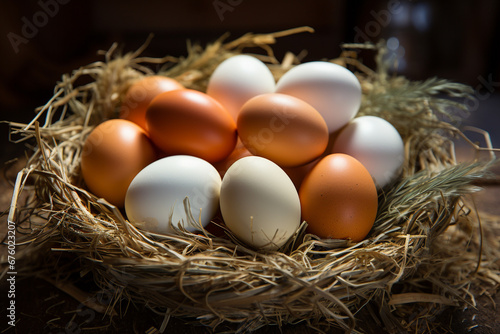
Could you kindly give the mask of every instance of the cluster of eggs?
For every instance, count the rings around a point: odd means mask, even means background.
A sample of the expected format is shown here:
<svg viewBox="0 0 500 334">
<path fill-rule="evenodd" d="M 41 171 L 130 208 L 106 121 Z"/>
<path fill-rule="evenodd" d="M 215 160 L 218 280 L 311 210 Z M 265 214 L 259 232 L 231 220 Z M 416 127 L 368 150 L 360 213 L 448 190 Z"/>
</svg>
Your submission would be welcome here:
<svg viewBox="0 0 500 334">
<path fill-rule="evenodd" d="M 345 67 L 326 61 L 307 62 L 291 68 L 276 82 L 269 68 L 257 58 L 247 55 L 237 55 L 224 60 L 215 70 L 209 80 L 206 93 L 185 88 L 172 78 L 151 76 L 136 81 L 128 90 L 121 107 L 120 118 L 105 121 L 92 130 L 84 144 L 81 162 L 82 175 L 90 191 L 119 207 L 123 207 L 130 222 L 143 229 L 160 234 L 172 232 L 172 226 L 194 231 L 207 226 L 218 213 L 236 237 L 252 247 L 273 250 L 283 246 L 297 230 L 302 220 L 307 221 L 309 232 L 324 238 L 349 238 L 357 242 L 366 237 L 374 223 L 378 205 L 378 190 L 398 176 L 404 157 L 403 141 L 397 130 L 386 120 L 373 116 L 357 116 L 362 97 L 361 86 L 356 76 Z"/>
</svg>

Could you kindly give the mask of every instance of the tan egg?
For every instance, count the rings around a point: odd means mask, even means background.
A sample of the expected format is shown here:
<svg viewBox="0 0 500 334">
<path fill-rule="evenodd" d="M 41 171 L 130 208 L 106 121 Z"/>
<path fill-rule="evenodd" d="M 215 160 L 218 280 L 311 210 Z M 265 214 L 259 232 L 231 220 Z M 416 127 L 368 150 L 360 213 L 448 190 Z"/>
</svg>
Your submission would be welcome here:
<svg viewBox="0 0 500 334">
<path fill-rule="evenodd" d="M 144 130 L 133 122 L 121 119 L 113 119 L 104 122 L 97 126 L 89 135 L 84 143 L 81 160 L 81 169 L 83 178 L 90 191 L 96 195 L 119 207 L 123 207 L 126 193 L 129 185 L 135 176 L 145 167 L 154 161 L 157 157 L 155 148 Z"/>
<path fill-rule="evenodd" d="M 233 163 L 242 158 L 248 156 L 252 156 L 252 155 L 248 150 L 241 142 L 242 141 L 238 140 L 236 146 L 229 156 L 222 160 L 213 164 L 213 165 L 218 171 L 221 177 L 223 177 L 227 170 Z"/>
<path fill-rule="evenodd" d="M 237 121 L 238 133 L 243 143 L 252 154 L 264 157 L 283 167 L 291 167 L 308 163 L 320 156 L 327 147 L 329 134 L 327 126 L 321 115 L 309 104 L 297 98 L 282 94 L 271 93 L 257 96 L 245 103 L 240 111 Z"/>
<path fill-rule="evenodd" d="M 181 84 L 174 79 L 158 75 L 152 75 L 154 76 L 149 76 L 134 82 L 128 90 L 125 96 L 120 109 L 120 118 L 129 120 L 139 125 L 144 129 L 146 129 L 146 121 L 145 117 L 147 108 L 152 100 L 158 95 L 164 92 L 181 89 L 185 88 Z"/>
<path fill-rule="evenodd" d="M 323 238 L 345 239 L 349 238 L 356 242 L 364 239 L 372 228 L 376 217 L 378 206 L 377 188 L 368 170 L 356 159 L 348 155 L 339 153 L 328 155 L 320 160 L 306 176 L 301 185 L 299 192 L 303 219 L 307 222 L 309 232 Z"/>
</svg>

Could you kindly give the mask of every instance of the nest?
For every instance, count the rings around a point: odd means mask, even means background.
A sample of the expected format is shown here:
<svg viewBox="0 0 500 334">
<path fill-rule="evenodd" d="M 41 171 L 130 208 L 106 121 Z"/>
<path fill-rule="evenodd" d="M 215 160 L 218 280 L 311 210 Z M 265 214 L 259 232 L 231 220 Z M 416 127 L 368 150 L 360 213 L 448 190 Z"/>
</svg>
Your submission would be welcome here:
<svg viewBox="0 0 500 334">
<path fill-rule="evenodd" d="M 473 204 L 471 195 L 480 190 L 478 183 L 490 176 L 488 170 L 494 161 L 491 147 L 482 148 L 469 141 L 474 152 L 487 151 L 488 158 L 456 163 L 453 141 L 456 137 L 466 138 L 452 123 L 459 120 L 455 110 L 466 110 L 465 102 L 473 97 L 473 90 L 468 86 L 434 78 L 418 83 L 390 73 L 383 61 L 385 49 L 383 44 L 344 44 L 342 56 L 332 61 L 351 68 L 362 84 L 363 98 L 359 115 L 376 115 L 389 121 L 398 129 L 405 143 L 405 161 L 402 176 L 379 193 L 379 209 L 374 227 L 366 239 L 357 243 L 348 240 L 320 239 L 304 232 L 305 222 L 290 242 L 280 251 L 258 252 L 242 245 L 225 230 L 226 236 L 181 231 L 170 235 L 152 234 L 132 226 L 120 210 L 87 191 L 80 174 L 80 157 L 84 140 L 95 126 L 106 119 L 118 117 L 121 100 L 130 84 L 146 75 L 159 74 L 174 78 L 187 87 L 204 91 L 211 73 L 220 62 L 249 48 L 266 51 L 255 56 L 266 62 L 276 79 L 302 59 L 288 52 L 281 62 L 277 60 L 271 47 L 278 37 L 313 30 L 306 27 L 266 35 L 248 34 L 226 43 L 227 35 L 205 47 L 188 44 L 187 58 L 156 58 L 140 57 L 147 45 L 133 53 L 119 54 L 117 44 L 103 54 L 104 60 L 87 65 L 63 76 L 47 104 L 37 109 L 37 116 L 28 124 L 11 123 L 11 138 L 36 143 L 25 167 L 18 173 L 8 220 L 17 222 L 19 244 L 29 245 L 24 253 L 33 265 L 30 270 L 48 279 L 97 311 L 114 315 L 117 303 L 124 299 L 147 306 L 166 317 L 160 332 L 166 328 L 170 316 L 192 319 L 215 330 L 234 323 L 234 331 L 245 332 L 270 324 L 280 325 L 306 322 L 310 327 L 325 330 L 329 325 L 356 332 L 356 312 L 371 304 L 379 310 L 376 321 L 389 332 L 419 332 L 433 327 L 433 317 L 447 306 L 476 303 L 470 289 L 474 283 L 492 287 L 500 283 L 499 253 L 500 246 L 492 231 L 500 226 L 498 217 L 479 215 Z M 102 289 L 112 292 L 113 301 L 105 306 L 84 297 L 70 284 L 74 275 L 92 280 Z M 369 68 L 358 59 L 358 50 L 373 52 L 377 65 L 375 69 Z M 47 250 L 42 258 L 36 256 L 41 249 Z M 224 229 L 223 221 L 212 222 Z"/>
</svg>

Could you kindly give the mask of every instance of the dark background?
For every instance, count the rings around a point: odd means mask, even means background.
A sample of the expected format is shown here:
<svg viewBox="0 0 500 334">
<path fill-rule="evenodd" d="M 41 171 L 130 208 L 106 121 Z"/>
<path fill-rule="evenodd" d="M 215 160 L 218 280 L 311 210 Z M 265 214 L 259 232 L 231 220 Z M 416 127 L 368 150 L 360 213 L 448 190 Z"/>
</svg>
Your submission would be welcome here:
<svg viewBox="0 0 500 334">
<path fill-rule="evenodd" d="M 149 1 L 115 0 L 38 0 L 8 1 L 0 0 L 0 121 L 29 122 L 34 116 L 34 109 L 44 104 L 52 95 L 54 86 L 63 74 L 103 58 L 97 54 L 97 50 L 108 50 L 112 43 L 118 42 L 126 52 L 136 50 L 152 32 L 155 36 L 144 55 L 159 57 L 167 55 L 186 56 L 186 40 L 205 45 L 229 31 L 231 40 L 247 32 L 266 33 L 307 25 L 316 29 L 314 34 L 305 33 L 279 39 L 273 48 L 279 60 L 287 50 L 297 54 L 307 49 L 306 61 L 340 56 L 340 43 L 387 40 L 399 62 L 398 72 L 414 80 L 421 80 L 435 76 L 470 85 L 474 88 L 478 99 L 477 104 L 471 106 L 471 114 L 462 125 L 476 125 L 490 132 L 495 147 L 500 147 L 500 68 L 499 64 L 500 26 L 500 2 L 496 0 L 383 1 L 323 0 L 294 0 L 280 1 L 258 0 L 155 0 Z M 25 314 L 37 314 L 36 310 L 50 306 L 55 292 L 42 282 L 29 280 L 20 291 L 19 299 L 28 300 L 33 292 L 41 297 L 26 305 Z M 24 146 L 9 143 L 7 123 L 0 123 L 0 164 L 21 155 Z M 66 297 L 60 309 L 75 309 L 78 303 Z M 33 326 L 46 323 L 47 319 L 38 319 Z M 217 10 L 214 3 L 227 8 Z M 143 320 L 145 324 L 152 319 L 150 315 Z M 461 324 L 452 324 L 458 332 Z"/>
</svg>

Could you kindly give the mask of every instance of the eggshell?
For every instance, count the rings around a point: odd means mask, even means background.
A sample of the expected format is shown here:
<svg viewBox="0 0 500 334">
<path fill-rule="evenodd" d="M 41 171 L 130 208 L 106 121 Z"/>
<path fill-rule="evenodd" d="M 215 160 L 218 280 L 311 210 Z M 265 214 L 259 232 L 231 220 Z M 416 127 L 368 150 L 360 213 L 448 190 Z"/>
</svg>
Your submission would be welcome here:
<svg viewBox="0 0 500 334">
<path fill-rule="evenodd" d="M 285 73 L 279 80 L 276 86 L 276 92 L 294 96 L 308 103 L 312 106 L 324 117 L 330 133 L 336 131 L 349 122 L 358 112 L 361 102 L 362 91 L 359 81 L 353 73 L 344 67 L 333 63 L 322 61 L 314 61 L 301 64 L 294 67 Z"/>
<path fill-rule="evenodd" d="M 301 185 L 299 192 L 303 218 L 308 224 L 308 231 L 322 238 L 344 239 L 349 238 L 355 241 L 362 241 L 369 232 L 375 221 L 378 205 L 377 190 L 370 174 L 360 162 L 351 156 L 339 153 L 328 155 L 320 160 L 306 176 Z"/>
<path fill-rule="evenodd" d="M 380 188 L 388 184 L 396 178 L 400 173 L 403 165 L 405 154 L 403 141 L 397 129 L 389 122 L 379 117 L 373 116 L 362 116 L 354 119 L 344 128 L 340 132 L 334 142 L 332 149 L 332 153 L 344 153 L 352 156 L 361 162 L 367 169 L 375 180 L 376 185 Z"/>
<path fill-rule="evenodd" d="M 269 68 L 260 60 L 250 55 L 236 55 L 225 60 L 219 64 L 210 77 L 207 88 L 207 94 L 219 101 L 228 111 L 236 122 L 239 111 L 244 103 L 253 97 L 261 94 L 274 92 L 275 86 L 275 80 Z"/>
<path fill-rule="evenodd" d="M 213 164 L 214 166 L 218 171 L 222 178 L 224 176 L 227 170 L 233 163 L 242 158 L 246 156 L 252 156 L 252 152 L 251 154 L 246 147 L 242 144 L 241 140 L 238 139 L 237 142 L 236 146 L 229 156 L 222 160 Z"/>
<path fill-rule="evenodd" d="M 152 232 L 163 234 L 173 232 L 169 224 L 170 216 L 173 225 L 178 226 L 179 222 L 187 231 L 195 231 L 201 229 L 200 225 L 205 227 L 215 215 L 218 209 L 221 179 L 216 169 L 208 162 L 196 157 L 183 155 L 176 155 L 167 157 L 156 161 L 145 168 L 133 179 L 126 194 L 125 205 L 126 214 L 131 223 L 139 227 Z M 190 212 L 186 208 L 184 202 L 186 196 L 189 200 Z M 188 218 L 187 211 L 193 219 Z"/>
<path fill-rule="evenodd" d="M 257 96 L 251 99 L 243 105 L 237 120 L 237 129 L 242 142 L 252 154 L 261 156 L 271 160 L 281 166 L 298 166 L 309 162 L 320 156 L 326 149 L 328 142 L 328 128 L 322 116 L 309 104 L 295 97 L 283 94 L 270 93 Z"/>
<path fill-rule="evenodd" d="M 222 216 L 227 227 L 243 242 L 258 249 L 267 250 L 275 250 L 285 244 L 296 231 L 300 224 L 301 214 L 299 197 L 291 180 L 281 168 L 270 160 L 256 156 L 249 156 L 240 159 L 229 167 L 222 181 L 220 200 L 220 207 Z"/>
<path fill-rule="evenodd" d="M 176 90 L 160 94 L 151 102 L 147 110 L 146 117 L 148 131 L 153 142 L 168 155 L 190 155 L 199 157 L 210 162 L 215 162 L 224 159 L 233 151 L 237 141 L 236 125 L 233 119 L 221 104 L 205 93 L 189 89 Z"/>
<path fill-rule="evenodd" d="M 120 109 L 120 118 L 129 120 L 146 129 L 146 121 L 145 117 L 147 108 L 150 102 L 159 94 L 164 92 L 185 88 L 179 82 L 174 79 L 158 75 L 153 75 L 140 79 L 132 84 L 128 90 L 122 102 Z"/>
<path fill-rule="evenodd" d="M 126 191 L 133 178 L 146 166 L 156 160 L 157 154 L 153 144 L 143 129 L 131 121 L 120 119 L 113 119 L 104 122 L 94 128 L 84 142 L 81 159 L 81 170 L 84 181 L 91 192 L 98 196 L 119 207 L 123 207 Z"/>
<path fill-rule="evenodd" d="M 297 190 L 299 190 L 302 182 L 305 177 L 314 166 L 320 161 L 321 157 L 320 157 L 307 164 L 293 167 L 282 167 L 285 172 L 290 178 L 294 184 Z"/>
</svg>

